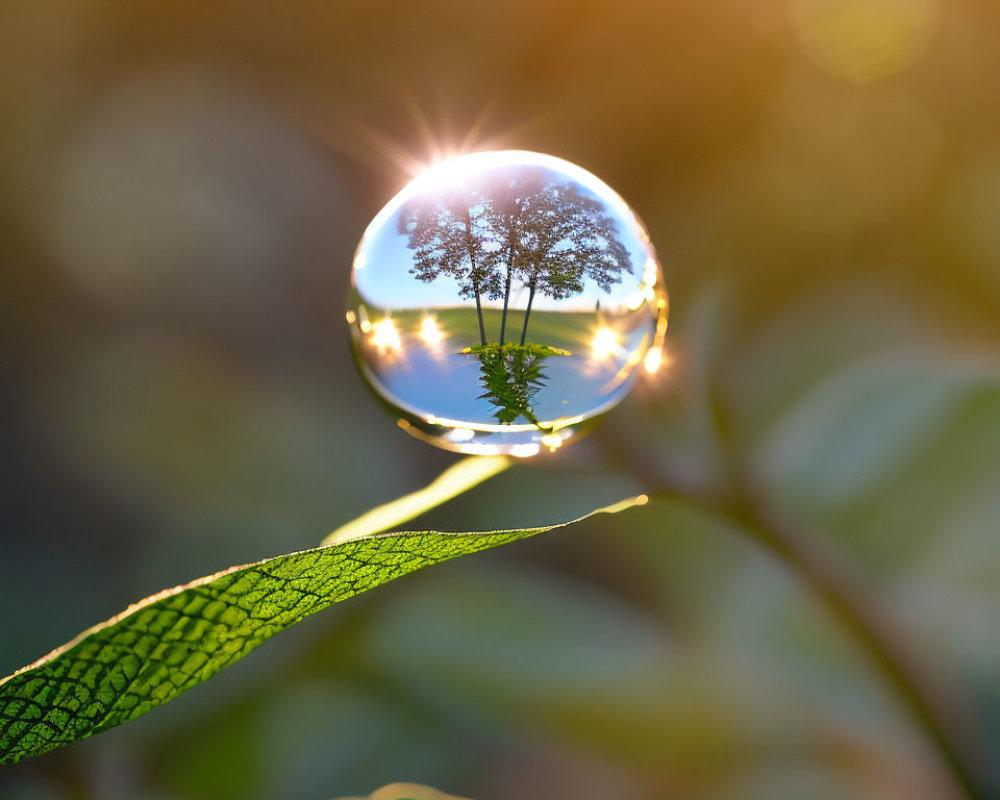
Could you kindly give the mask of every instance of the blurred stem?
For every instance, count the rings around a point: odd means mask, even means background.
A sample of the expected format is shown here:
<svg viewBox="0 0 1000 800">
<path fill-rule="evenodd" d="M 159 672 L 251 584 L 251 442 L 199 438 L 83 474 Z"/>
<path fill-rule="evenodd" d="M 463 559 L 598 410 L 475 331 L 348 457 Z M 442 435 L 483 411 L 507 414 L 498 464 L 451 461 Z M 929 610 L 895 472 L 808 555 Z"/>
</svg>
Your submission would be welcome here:
<svg viewBox="0 0 1000 800">
<path fill-rule="evenodd" d="M 966 702 L 954 686 L 945 680 L 910 647 L 901 631 L 843 556 L 828 545 L 827 540 L 789 521 L 764 504 L 757 493 L 740 486 L 740 493 L 712 510 L 745 532 L 750 538 L 782 559 L 821 597 L 851 632 L 934 746 L 957 783 L 973 798 L 997 798 L 997 787 Z"/>
<path fill-rule="evenodd" d="M 1000 797 L 1000 790 L 967 701 L 955 686 L 933 671 L 906 641 L 900 629 L 847 559 L 830 545 L 829 537 L 820 536 L 775 511 L 764 499 L 767 494 L 754 485 L 736 457 L 722 416 L 717 413 L 720 437 L 724 445 L 730 472 L 723 486 L 708 490 L 694 487 L 665 475 L 638 452 L 641 448 L 627 448 L 618 437 L 598 435 L 608 455 L 649 489 L 651 499 L 671 499 L 726 521 L 787 564 L 802 581 L 818 594 L 847 628 L 928 739 L 958 786 L 970 797 L 984 800 Z"/>
</svg>

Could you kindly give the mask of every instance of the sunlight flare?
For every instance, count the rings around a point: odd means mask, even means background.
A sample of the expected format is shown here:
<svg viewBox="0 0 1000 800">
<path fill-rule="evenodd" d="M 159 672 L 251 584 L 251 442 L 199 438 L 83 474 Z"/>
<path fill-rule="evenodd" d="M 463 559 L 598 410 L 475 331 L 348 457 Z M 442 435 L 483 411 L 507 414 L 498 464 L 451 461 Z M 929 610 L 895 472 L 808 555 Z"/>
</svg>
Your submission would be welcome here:
<svg viewBox="0 0 1000 800">
<path fill-rule="evenodd" d="M 375 323 L 372 327 L 372 335 L 371 340 L 372 344 L 382 352 L 398 351 L 402 350 L 402 343 L 398 332 L 392 320 L 387 317 Z"/>
<path fill-rule="evenodd" d="M 419 334 L 421 339 L 429 345 L 433 346 L 438 344 L 446 337 L 438 325 L 435 317 L 431 316 L 425 316 L 422 321 Z"/>
<path fill-rule="evenodd" d="M 655 374 L 663 365 L 664 361 L 662 349 L 654 348 L 648 351 L 644 359 L 644 368 L 648 374 Z"/>
<path fill-rule="evenodd" d="M 593 338 L 591 345 L 593 357 L 597 360 L 605 360 L 610 356 L 620 350 L 620 345 L 618 339 L 618 335 L 612 328 L 606 327 L 602 327 L 597 332 Z"/>
</svg>

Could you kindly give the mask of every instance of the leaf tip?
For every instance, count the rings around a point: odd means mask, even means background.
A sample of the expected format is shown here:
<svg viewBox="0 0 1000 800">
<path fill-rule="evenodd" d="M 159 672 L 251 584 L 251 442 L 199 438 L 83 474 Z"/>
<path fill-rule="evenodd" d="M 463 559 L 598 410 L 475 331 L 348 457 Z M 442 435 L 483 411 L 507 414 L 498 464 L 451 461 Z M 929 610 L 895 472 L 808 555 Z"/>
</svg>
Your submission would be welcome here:
<svg viewBox="0 0 1000 800">
<path fill-rule="evenodd" d="M 597 509 L 592 513 L 597 514 L 602 513 L 611 514 L 615 514 L 637 506 L 642 506 L 648 503 L 649 499 L 648 495 L 642 494 L 641 495 L 630 497 L 608 506 Z"/>
</svg>

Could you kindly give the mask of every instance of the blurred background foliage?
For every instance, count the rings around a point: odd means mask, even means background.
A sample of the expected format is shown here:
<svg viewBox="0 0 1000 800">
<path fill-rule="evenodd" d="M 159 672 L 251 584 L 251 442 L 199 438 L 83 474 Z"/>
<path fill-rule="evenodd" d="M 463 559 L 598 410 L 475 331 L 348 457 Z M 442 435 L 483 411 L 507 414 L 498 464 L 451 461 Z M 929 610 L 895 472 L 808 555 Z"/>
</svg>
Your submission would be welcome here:
<svg viewBox="0 0 1000 800">
<path fill-rule="evenodd" d="M 452 530 L 555 522 L 645 488 L 627 464 L 668 471 L 694 486 L 710 484 L 728 469 L 712 408 L 726 406 L 728 444 L 749 466 L 768 500 L 840 548 L 859 568 L 925 663 L 966 693 L 987 747 L 1000 761 L 1000 371 L 1000 48 L 1000 7 L 988 0 L 752 0 L 644 2 L 290 2 L 38 0 L 7 6 L 0 32 L 0 256 L 3 266 L 1 673 L 11 671 L 145 594 L 228 565 L 308 546 L 366 508 L 421 486 L 455 459 L 400 433 L 355 377 L 343 328 L 343 296 L 353 249 L 367 221 L 422 162 L 465 148 L 522 148 L 551 153 L 586 166 L 622 193 L 645 220 L 662 257 L 673 304 L 667 368 L 640 386 L 597 435 L 563 453 L 511 470 L 417 522 Z M 128 726 L 0 772 L 0 796 L 21 800 L 313 799 L 366 794 L 391 781 L 415 781 L 478 799 L 935 799 L 960 796 L 925 739 L 845 629 L 789 569 L 712 514 L 665 502 L 427 571 L 311 619 L 182 699 Z"/>
</svg>

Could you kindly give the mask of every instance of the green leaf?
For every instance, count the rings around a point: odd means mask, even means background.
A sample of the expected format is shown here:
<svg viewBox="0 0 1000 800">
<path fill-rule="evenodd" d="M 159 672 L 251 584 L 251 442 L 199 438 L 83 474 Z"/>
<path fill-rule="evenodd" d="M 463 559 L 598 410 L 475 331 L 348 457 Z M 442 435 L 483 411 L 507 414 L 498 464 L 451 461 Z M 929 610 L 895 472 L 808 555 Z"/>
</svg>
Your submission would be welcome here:
<svg viewBox="0 0 1000 800">
<path fill-rule="evenodd" d="M 220 572 L 150 596 L 0 682 L 0 763 L 10 763 L 54 749 L 131 720 L 168 701 L 242 657 L 275 634 L 330 605 L 430 565 L 562 527 L 573 522 L 533 528 L 471 533 L 408 532 L 378 535 L 281 556 Z M 646 501 L 639 496 L 591 513 L 615 513 Z"/>
</svg>

